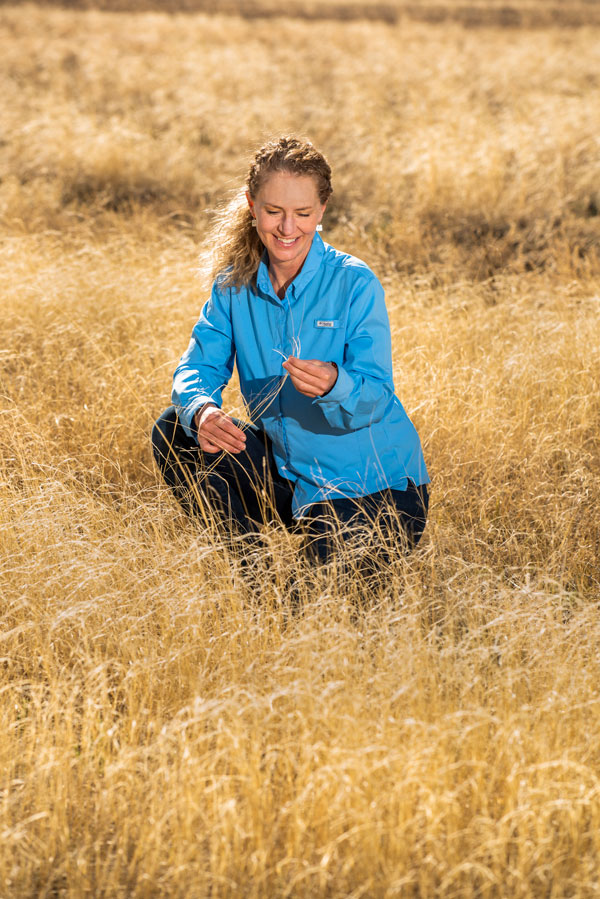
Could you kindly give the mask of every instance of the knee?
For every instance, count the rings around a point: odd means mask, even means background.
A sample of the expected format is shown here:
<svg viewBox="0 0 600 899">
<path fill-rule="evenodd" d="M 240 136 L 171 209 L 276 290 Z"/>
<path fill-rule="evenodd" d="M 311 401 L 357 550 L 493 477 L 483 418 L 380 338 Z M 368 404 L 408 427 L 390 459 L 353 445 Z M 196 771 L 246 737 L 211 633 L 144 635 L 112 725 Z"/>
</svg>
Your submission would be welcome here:
<svg viewBox="0 0 600 899">
<path fill-rule="evenodd" d="M 152 429 L 151 436 L 151 440 L 154 457 L 159 465 L 163 465 L 176 443 L 176 431 L 181 428 L 176 410 L 172 405 L 157 419 Z"/>
</svg>

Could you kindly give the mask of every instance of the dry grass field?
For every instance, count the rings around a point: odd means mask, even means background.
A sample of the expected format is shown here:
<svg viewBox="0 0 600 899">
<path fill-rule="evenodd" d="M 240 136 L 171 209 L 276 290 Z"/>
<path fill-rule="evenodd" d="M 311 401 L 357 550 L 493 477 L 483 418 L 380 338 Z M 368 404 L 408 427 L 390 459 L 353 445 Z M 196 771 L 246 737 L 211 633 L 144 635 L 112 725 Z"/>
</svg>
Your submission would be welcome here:
<svg viewBox="0 0 600 899">
<path fill-rule="evenodd" d="M 15 897 L 257 897 L 466 897 L 596 897 L 600 884 L 600 29 L 592 25 L 598 4 L 588 3 L 591 24 L 573 28 L 464 27 L 459 21 L 323 21 L 5 6 L 0 9 L 0 676 L 0 897 Z M 149 428 L 168 401 L 171 375 L 207 292 L 197 261 L 214 208 L 239 187 L 250 152 L 265 136 L 300 131 L 325 150 L 334 168 L 334 196 L 324 221 L 324 239 L 367 260 L 385 284 L 393 334 L 397 392 L 419 429 L 433 481 L 430 519 L 421 546 L 411 559 L 397 558 L 371 586 L 341 570 L 309 569 L 292 538 L 274 528 L 244 568 L 242 548 L 187 520 L 158 482 L 149 447 Z M 229 409 L 242 411 L 235 383 L 228 392 Z M 290 582 L 303 602 L 292 609 Z"/>
<path fill-rule="evenodd" d="M 526 28 L 557 27 L 576 28 L 600 24 L 600 3 L 596 0 L 411 0 L 333 0 L 286 0 L 284 7 L 280 0 L 40 0 L 38 5 L 61 6 L 73 9 L 101 9 L 107 11 L 149 11 L 190 12 L 237 16 L 249 20 L 282 17 L 312 21 L 329 20 L 343 22 L 366 20 L 396 24 L 408 21 L 420 21 L 435 24 L 457 22 L 468 28 L 492 27 L 509 28 Z"/>
</svg>

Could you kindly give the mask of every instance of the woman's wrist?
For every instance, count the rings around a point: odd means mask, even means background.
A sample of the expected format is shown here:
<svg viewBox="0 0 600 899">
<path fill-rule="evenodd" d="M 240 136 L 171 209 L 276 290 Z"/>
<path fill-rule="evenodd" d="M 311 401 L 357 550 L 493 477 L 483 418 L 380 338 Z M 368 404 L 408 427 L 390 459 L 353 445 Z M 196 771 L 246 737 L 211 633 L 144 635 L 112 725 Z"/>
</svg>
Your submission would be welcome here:
<svg viewBox="0 0 600 899">
<path fill-rule="evenodd" d="M 200 426 L 201 418 L 206 409 L 210 407 L 216 407 L 215 403 L 209 401 L 198 408 L 194 414 L 193 418 L 193 422 L 196 432 Z"/>
<path fill-rule="evenodd" d="M 336 362 L 331 361 L 327 363 L 334 368 L 335 372 L 335 377 L 332 383 L 327 390 L 322 396 L 326 396 L 333 388 L 337 382 L 338 374 L 338 366 Z"/>
</svg>

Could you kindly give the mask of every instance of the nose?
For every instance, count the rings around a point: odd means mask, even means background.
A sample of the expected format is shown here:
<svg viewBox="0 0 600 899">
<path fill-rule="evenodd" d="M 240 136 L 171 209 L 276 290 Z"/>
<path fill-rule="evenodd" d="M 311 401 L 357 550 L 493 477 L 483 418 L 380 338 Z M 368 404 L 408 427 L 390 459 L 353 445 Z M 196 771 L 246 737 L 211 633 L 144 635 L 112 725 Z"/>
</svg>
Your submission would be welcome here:
<svg viewBox="0 0 600 899">
<path fill-rule="evenodd" d="M 295 224 L 292 215 L 284 214 L 280 222 L 280 233 L 285 236 L 290 236 L 294 233 L 295 229 Z"/>
</svg>

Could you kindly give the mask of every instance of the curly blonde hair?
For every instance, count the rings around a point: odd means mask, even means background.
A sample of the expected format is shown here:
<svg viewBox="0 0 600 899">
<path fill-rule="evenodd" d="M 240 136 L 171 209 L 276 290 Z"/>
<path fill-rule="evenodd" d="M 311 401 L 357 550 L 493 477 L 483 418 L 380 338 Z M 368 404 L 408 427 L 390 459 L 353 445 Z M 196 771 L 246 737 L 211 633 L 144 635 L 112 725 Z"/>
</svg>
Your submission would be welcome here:
<svg viewBox="0 0 600 899">
<path fill-rule="evenodd" d="M 252 223 L 253 219 L 243 190 L 218 214 L 216 224 L 210 236 L 210 242 L 213 247 L 213 261 L 211 274 L 221 287 L 239 287 L 246 286 L 253 282 L 265 247 Z M 284 172 L 299 175 L 307 175 L 314 178 L 320 202 L 325 204 L 332 193 L 331 178 L 331 169 L 323 154 L 318 151 L 310 141 L 290 136 L 283 136 L 266 144 L 257 151 L 246 180 L 246 187 L 251 198 L 255 198 L 268 176 L 275 172 Z"/>
</svg>

